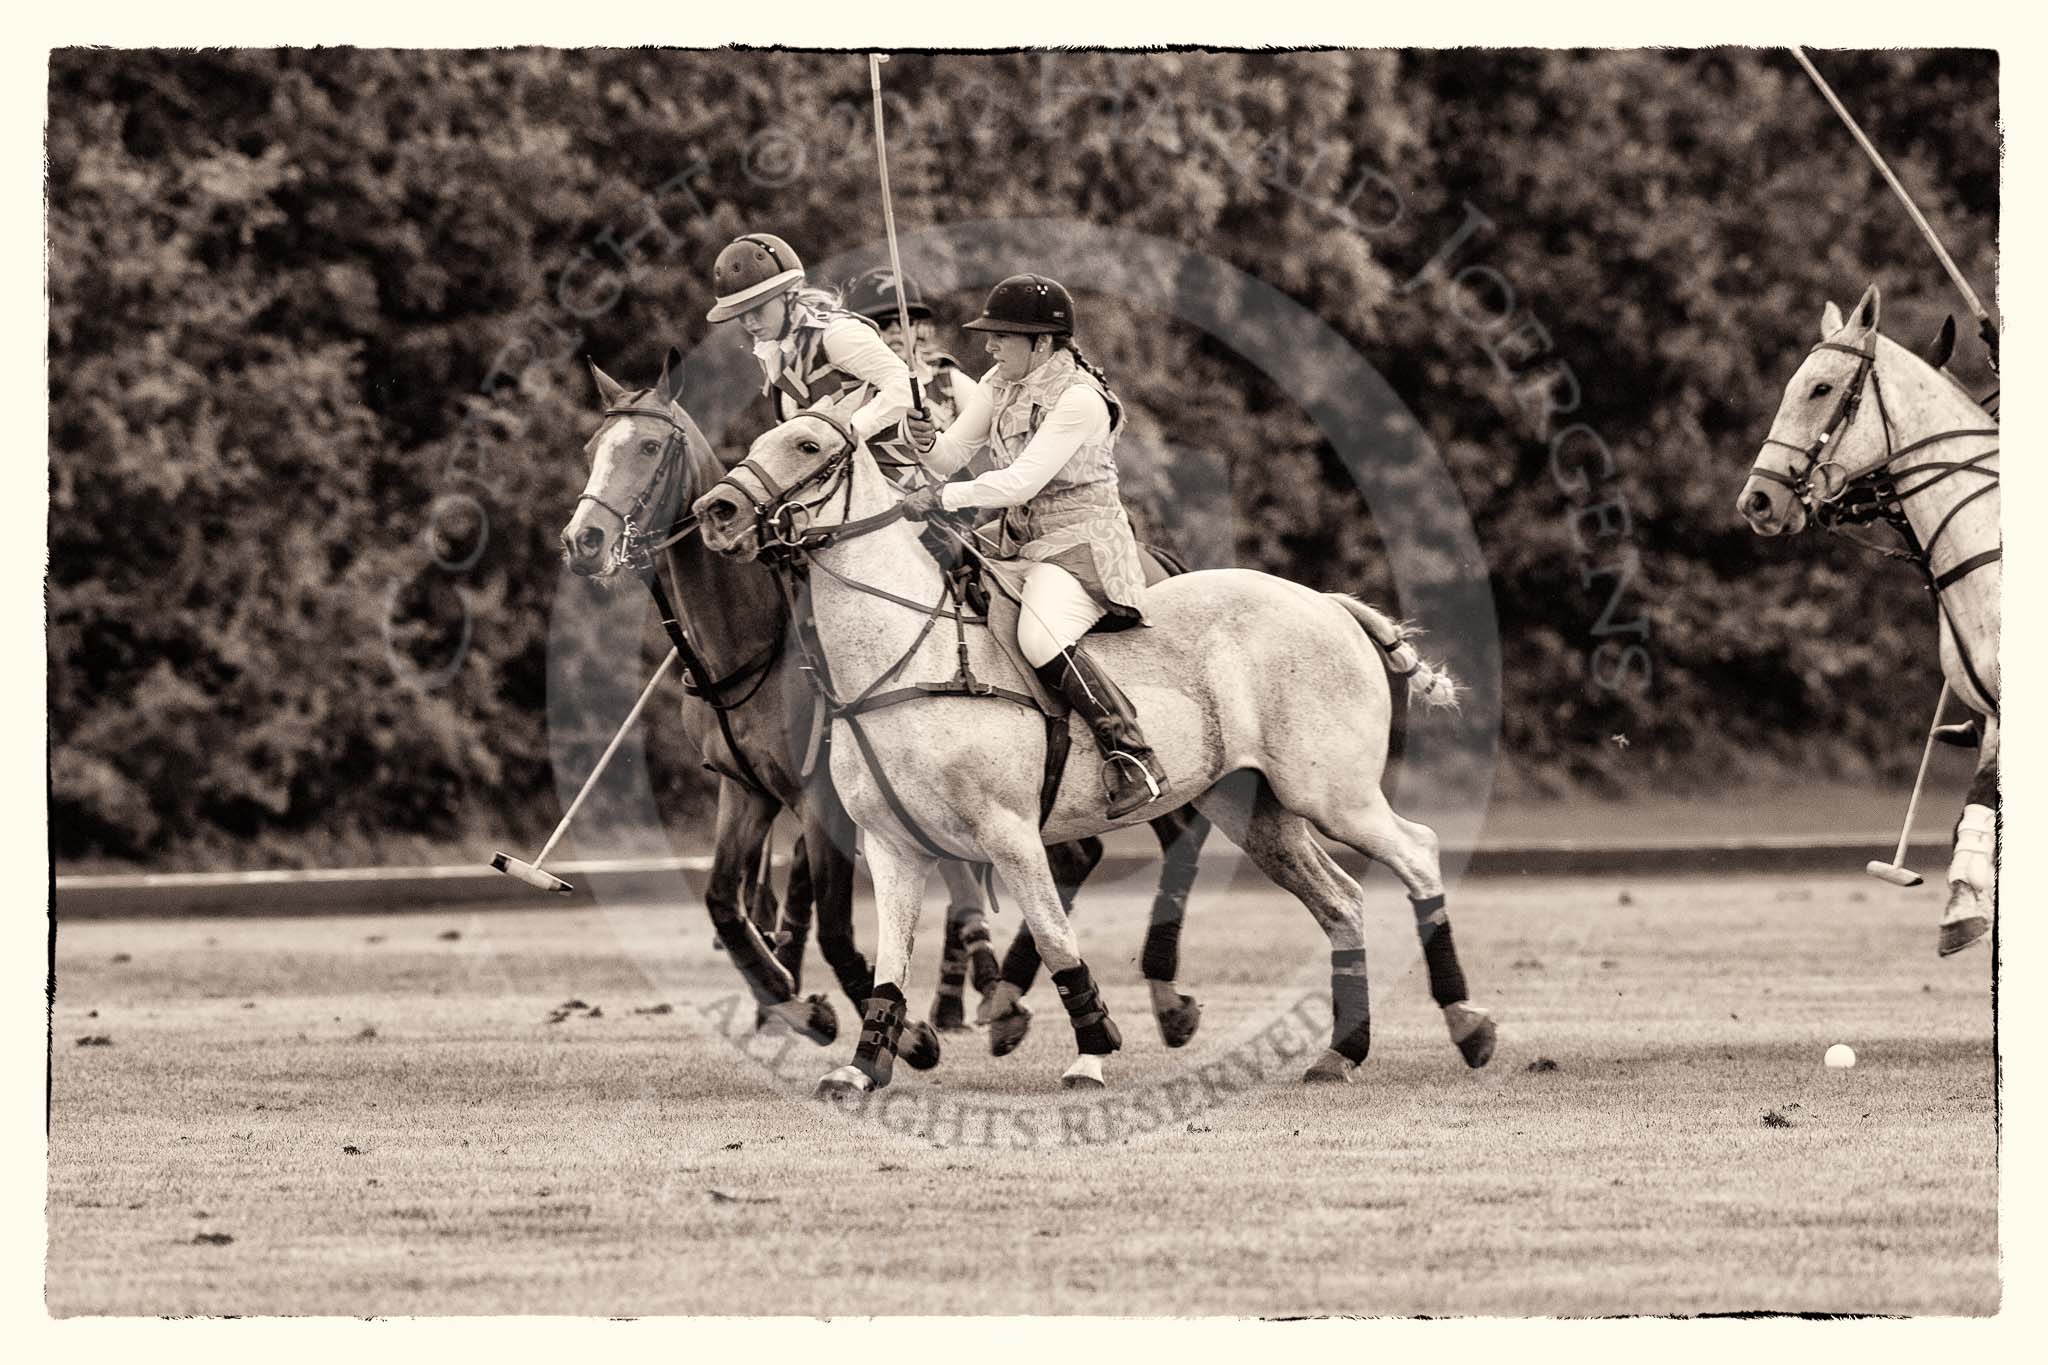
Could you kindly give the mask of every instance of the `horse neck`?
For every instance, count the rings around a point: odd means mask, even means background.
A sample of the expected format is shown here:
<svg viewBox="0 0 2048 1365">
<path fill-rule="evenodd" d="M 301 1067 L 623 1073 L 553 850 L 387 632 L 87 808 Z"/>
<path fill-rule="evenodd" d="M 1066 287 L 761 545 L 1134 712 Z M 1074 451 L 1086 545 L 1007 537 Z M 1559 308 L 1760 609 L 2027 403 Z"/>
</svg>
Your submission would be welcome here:
<svg viewBox="0 0 2048 1365">
<path fill-rule="evenodd" d="M 941 601 L 943 579 L 935 561 L 919 546 L 916 524 L 900 521 L 811 552 L 815 566 L 809 576 L 812 608 L 837 695 L 849 700 L 901 659 L 927 625 L 924 615 L 860 591 L 841 578 L 925 605 Z M 885 512 L 900 497 L 864 449 L 854 456 L 848 521 Z M 925 640 L 927 650 L 937 641 L 951 648 L 951 635 L 934 630 Z M 907 672 L 901 681 L 919 681 Z"/>
<path fill-rule="evenodd" d="M 744 664 L 781 629 L 783 619 L 781 603 L 772 575 L 757 564 L 742 563 L 708 550 L 700 536 L 692 533 L 664 552 L 661 568 L 667 576 L 674 606 L 706 668 L 719 680 Z M 686 508 L 725 473 L 707 442 L 685 416 L 692 443 L 689 465 L 678 506 Z"/>
<path fill-rule="evenodd" d="M 1998 423 L 1941 373 L 1889 339 L 1879 337 L 1881 381 L 1894 444 L 1903 447 L 1930 436 L 1966 430 L 1996 430 Z M 1952 509 L 1984 487 L 1987 476 L 1967 471 L 1942 477 L 1938 468 L 1901 477 L 1898 482 L 1909 490 L 1925 485 L 1925 490 L 1905 499 L 1900 506 L 1924 547 L 1939 529 L 1929 568 L 1935 575 L 1959 561 L 1999 543 L 1999 498 L 1995 492 L 1976 498 L 1943 529 Z M 1895 471 L 1931 464 L 1960 464 L 1997 447 L 1996 434 L 1942 440 L 1893 462 Z M 1995 455 L 1979 467 L 1998 468 Z"/>
</svg>

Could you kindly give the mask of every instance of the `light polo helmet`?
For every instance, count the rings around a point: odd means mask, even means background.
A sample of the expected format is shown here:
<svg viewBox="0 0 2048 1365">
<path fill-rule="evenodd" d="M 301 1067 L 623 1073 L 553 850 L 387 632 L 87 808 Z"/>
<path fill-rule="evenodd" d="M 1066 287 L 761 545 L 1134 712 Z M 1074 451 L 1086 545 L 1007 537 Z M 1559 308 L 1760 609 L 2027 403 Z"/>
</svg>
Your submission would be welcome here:
<svg viewBox="0 0 2048 1365">
<path fill-rule="evenodd" d="M 706 316 L 709 322 L 718 323 L 734 319 L 786 291 L 804 285 L 806 277 L 802 261 L 786 242 L 771 233 L 752 233 L 737 238 L 720 252 L 713 266 L 712 279 L 716 302 Z"/>
</svg>

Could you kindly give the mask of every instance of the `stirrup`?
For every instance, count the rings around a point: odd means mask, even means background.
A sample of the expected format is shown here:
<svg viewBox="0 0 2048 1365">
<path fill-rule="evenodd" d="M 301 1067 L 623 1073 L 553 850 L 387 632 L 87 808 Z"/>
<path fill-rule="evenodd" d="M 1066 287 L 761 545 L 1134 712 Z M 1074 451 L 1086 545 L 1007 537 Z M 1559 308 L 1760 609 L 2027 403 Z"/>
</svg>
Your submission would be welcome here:
<svg viewBox="0 0 2048 1365">
<path fill-rule="evenodd" d="M 1167 783 L 1163 778 L 1155 777 L 1150 768 L 1143 760 L 1128 751 L 1119 749 L 1109 752 L 1102 761 L 1103 782 L 1109 813 L 1112 818 L 1117 818 L 1158 800 L 1165 794 Z M 1120 800 L 1117 795 L 1117 784 L 1113 778 L 1120 772 L 1119 763 L 1130 765 L 1143 781 L 1145 790 L 1140 799 L 1131 799 L 1139 795 L 1136 791 L 1127 792 Z"/>
</svg>

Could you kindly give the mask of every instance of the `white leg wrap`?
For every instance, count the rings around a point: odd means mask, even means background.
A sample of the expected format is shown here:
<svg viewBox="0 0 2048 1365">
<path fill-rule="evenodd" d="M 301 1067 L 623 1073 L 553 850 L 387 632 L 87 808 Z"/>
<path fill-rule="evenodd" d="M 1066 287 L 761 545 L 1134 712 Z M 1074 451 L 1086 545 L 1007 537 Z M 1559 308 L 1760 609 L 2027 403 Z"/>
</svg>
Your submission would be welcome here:
<svg viewBox="0 0 2048 1365">
<path fill-rule="evenodd" d="M 1976 803 L 1965 807 L 1957 832 L 1954 852 L 1948 876 L 1951 884 L 1962 883 L 1987 900 L 1995 884 L 1995 812 L 1989 807 Z"/>
</svg>

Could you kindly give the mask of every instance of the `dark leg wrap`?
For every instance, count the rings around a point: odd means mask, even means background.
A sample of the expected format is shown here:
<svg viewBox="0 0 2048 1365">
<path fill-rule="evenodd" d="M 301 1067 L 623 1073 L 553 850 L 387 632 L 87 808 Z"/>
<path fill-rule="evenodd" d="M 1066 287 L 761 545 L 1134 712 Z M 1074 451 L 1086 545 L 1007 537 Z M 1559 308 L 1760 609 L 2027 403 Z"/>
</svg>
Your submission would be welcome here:
<svg viewBox="0 0 2048 1365">
<path fill-rule="evenodd" d="M 1002 962 L 1001 979 L 1013 985 L 1021 992 L 1027 992 L 1035 981 L 1041 965 L 1041 958 L 1034 938 L 1028 925 L 1020 925 Z"/>
<path fill-rule="evenodd" d="M 854 1064 L 871 1078 L 877 1089 L 886 1086 L 892 1078 L 898 1040 L 906 1017 L 906 1002 L 901 990 L 892 983 L 881 986 L 866 1003 Z"/>
<path fill-rule="evenodd" d="M 963 941 L 962 925 L 965 916 L 974 912 L 965 907 L 954 907 L 949 910 L 946 922 L 940 970 L 940 993 L 958 996 L 963 993 L 967 972 L 967 956 Z"/>
<path fill-rule="evenodd" d="M 1159 904 L 1155 903 L 1154 918 L 1146 937 L 1141 958 L 1141 972 L 1147 980 L 1167 982 L 1175 981 L 1177 974 L 1179 942 L 1182 924 L 1178 915 L 1163 920 L 1159 913 Z"/>
<path fill-rule="evenodd" d="M 1422 899 L 1411 899 L 1417 922 L 1417 928 L 1429 973 L 1432 996 L 1440 1008 L 1469 999 L 1467 986 L 1454 949 L 1450 923 L 1443 913 L 1445 902 L 1442 894 Z"/>
<path fill-rule="evenodd" d="M 1000 973 L 985 916 L 979 909 L 964 912 L 961 920 L 960 942 L 965 954 L 971 982 L 978 993 L 985 994 L 993 988 L 999 978 Z"/>
<path fill-rule="evenodd" d="M 1084 963 L 1054 974 L 1053 980 L 1073 1025 L 1078 1049 L 1084 1055 L 1110 1055 L 1122 1045 L 1120 1032 L 1110 1016 Z"/>
<path fill-rule="evenodd" d="M 1333 1012 L 1332 1048 L 1354 1064 L 1365 1062 L 1370 1048 L 1370 1010 L 1365 948 L 1332 950 L 1331 959 L 1331 985 Z"/>
</svg>

